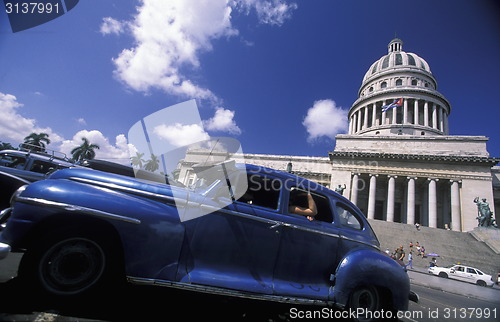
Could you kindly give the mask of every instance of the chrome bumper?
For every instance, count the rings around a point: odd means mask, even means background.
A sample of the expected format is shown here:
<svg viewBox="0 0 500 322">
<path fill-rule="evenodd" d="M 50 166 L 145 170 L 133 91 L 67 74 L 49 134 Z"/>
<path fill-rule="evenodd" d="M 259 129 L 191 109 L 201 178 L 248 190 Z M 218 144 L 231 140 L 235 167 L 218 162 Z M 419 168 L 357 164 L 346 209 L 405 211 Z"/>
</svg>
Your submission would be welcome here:
<svg viewBox="0 0 500 322">
<path fill-rule="evenodd" d="M 2 210 L 0 213 L 0 233 L 5 227 L 5 225 L 7 220 L 10 216 L 12 209 L 13 208 L 9 208 Z M 11 249 L 10 245 L 3 243 L 0 242 L 0 260 L 5 258 L 10 253 Z"/>
<path fill-rule="evenodd" d="M 11 249 L 10 245 L 4 243 L 0 243 L 0 260 L 5 258 L 10 253 Z"/>
</svg>

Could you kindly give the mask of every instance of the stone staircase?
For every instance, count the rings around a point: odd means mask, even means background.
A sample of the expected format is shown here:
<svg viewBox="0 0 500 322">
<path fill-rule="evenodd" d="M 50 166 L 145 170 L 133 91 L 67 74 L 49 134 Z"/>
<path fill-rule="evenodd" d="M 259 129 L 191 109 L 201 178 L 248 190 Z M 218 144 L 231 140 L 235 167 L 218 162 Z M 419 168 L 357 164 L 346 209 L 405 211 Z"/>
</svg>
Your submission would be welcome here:
<svg viewBox="0 0 500 322">
<path fill-rule="evenodd" d="M 465 233 L 426 227 L 420 227 L 419 231 L 412 225 L 388 222 L 377 220 L 369 220 L 369 221 L 379 240 L 383 251 L 387 248 L 392 252 L 402 244 L 406 254 L 405 263 L 407 263 L 410 242 L 416 243 L 417 241 L 425 247 L 426 253 L 435 253 L 440 255 L 437 259 L 438 266 L 447 266 L 459 263 L 477 268 L 481 270 L 485 273 L 494 276 L 500 271 L 500 254 L 495 253 L 490 247 L 483 242 L 473 237 L 471 233 Z M 428 267 L 431 257 L 422 258 L 414 253 L 413 258 L 413 266 L 420 268 Z"/>
</svg>

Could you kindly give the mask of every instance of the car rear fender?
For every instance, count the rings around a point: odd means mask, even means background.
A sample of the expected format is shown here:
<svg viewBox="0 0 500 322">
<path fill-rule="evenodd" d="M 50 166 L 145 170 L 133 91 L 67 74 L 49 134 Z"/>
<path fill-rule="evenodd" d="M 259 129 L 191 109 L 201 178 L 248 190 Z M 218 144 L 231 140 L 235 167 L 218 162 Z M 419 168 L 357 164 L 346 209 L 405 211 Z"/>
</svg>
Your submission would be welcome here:
<svg viewBox="0 0 500 322">
<path fill-rule="evenodd" d="M 409 279 L 403 268 L 397 262 L 383 254 L 374 250 L 365 249 L 352 252 L 342 259 L 333 277 L 334 283 L 332 296 L 334 302 L 341 306 L 348 305 L 350 294 L 356 289 L 363 286 L 374 286 L 383 294 L 387 296 L 390 295 L 392 309 L 403 310 L 407 310 L 410 291 Z"/>
</svg>

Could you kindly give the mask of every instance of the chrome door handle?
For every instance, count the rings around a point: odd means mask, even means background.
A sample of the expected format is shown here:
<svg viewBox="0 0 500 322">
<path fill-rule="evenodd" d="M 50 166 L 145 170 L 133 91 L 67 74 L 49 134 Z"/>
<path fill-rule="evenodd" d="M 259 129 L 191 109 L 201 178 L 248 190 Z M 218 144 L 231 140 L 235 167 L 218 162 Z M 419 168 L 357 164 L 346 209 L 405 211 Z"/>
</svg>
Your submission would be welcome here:
<svg viewBox="0 0 500 322">
<path fill-rule="evenodd" d="M 279 227 L 283 225 L 283 223 L 279 222 L 269 227 L 270 230 L 271 228 L 271 230 Z"/>
</svg>

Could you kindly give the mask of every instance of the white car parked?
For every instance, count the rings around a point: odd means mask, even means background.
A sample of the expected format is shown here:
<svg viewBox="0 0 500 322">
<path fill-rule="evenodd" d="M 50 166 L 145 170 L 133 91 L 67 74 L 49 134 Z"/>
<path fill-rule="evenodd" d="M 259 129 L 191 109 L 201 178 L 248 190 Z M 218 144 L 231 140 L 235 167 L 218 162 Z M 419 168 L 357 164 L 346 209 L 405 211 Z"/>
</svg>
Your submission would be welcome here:
<svg viewBox="0 0 500 322">
<path fill-rule="evenodd" d="M 492 276 L 484 273 L 478 269 L 462 265 L 456 265 L 449 267 L 438 267 L 436 266 L 428 268 L 428 272 L 432 274 L 437 275 L 444 278 L 450 278 L 459 280 L 475 284 L 482 286 L 493 286 L 494 282 Z"/>
</svg>

